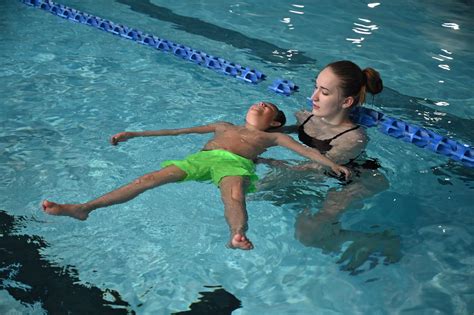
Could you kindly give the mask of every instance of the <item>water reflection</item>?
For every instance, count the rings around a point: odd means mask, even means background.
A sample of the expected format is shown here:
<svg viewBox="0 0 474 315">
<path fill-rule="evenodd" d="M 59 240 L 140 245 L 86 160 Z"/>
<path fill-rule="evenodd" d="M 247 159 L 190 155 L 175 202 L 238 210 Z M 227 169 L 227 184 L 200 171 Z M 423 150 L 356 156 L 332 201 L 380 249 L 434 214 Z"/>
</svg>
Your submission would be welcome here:
<svg viewBox="0 0 474 315">
<path fill-rule="evenodd" d="M 304 13 L 305 12 L 301 10 L 304 8 L 304 5 L 294 4 L 292 4 L 292 7 L 297 9 L 299 10 L 291 9 L 289 11 L 290 13 L 299 15 L 303 15 Z M 287 24 L 289 30 L 294 30 L 295 28 L 292 22 L 290 17 L 285 17 L 280 21 L 286 24 Z"/>
<path fill-rule="evenodd" d="M 351 30 L 357 34 L 366 35 L 371 35 L 376 30 L 378 30 L 378 26 L 375 24 L 373 24 L 371 20 L 363 18 L 358 18 L 359 22 L 355 22 L 353 23 L 354 27 Z M 365 40 L 365 37 L 361 37 L 359 38 L 347 38 L 345 39 L 352 42 L 352 43 L 357 45 L 357 47 L 361 47 L 362 42 Z M 365 24 L 359 23 L 361 22 L 362 22 Z"/>
<path fill-rule="evenodd" d="M 380 3 L 369 3 L 367 6 L 370 8 L 374 8 L 380 5 Z"/>
<path fill-rule="evenodd" d="M 446 49 L 441 49 L 442 53 L 438 53 L 436 56 L 432 56 L 432 59 L 434 59 L 441 62 L 438 66 L 440 68 L 447 71 L 451 70 L 450 65 L 446 63 L 453 60 L 453 58 L 454 57 L 448 56 L 453 54 L 452 52 Z"/>
<path fill-rule="evenodd" d="M 442 26 L 448 28 L 450 28 L 454 30 L 459 30 L 460 28 L 458 24 L 449 22 L 447 23 L 443 23 Z"/>
<path fill-rule="evenodd" d="M 278 65 L 285 63 L 291 64 L 294 67 L 307 64 L 313 64 L 317 61 L 307 56 L 302 51 L 297 55 L 293 55 L 294 58 L 282 60 L 275 58 L 275 54 L 272 54 L 273 51 L 283 51 L 287 50 L 266 41 L 250 37 L 238 31 L 213 24 L 201 19 L 182 15 L 176 13 L 172 10 L 166 7 L 155 4 L 150 1 L 126 0 L 117 0 L 117 2 L 130 6 L 131 10 L 162 21 L 166 21 L 174 24 L 174 27 L 178 30 L 205 37 L 215 41 L 219 41 L 231 45 L 240 49 L 248 50 L 252 54 L 267 62 L 274 62 Z"/>
</svg>

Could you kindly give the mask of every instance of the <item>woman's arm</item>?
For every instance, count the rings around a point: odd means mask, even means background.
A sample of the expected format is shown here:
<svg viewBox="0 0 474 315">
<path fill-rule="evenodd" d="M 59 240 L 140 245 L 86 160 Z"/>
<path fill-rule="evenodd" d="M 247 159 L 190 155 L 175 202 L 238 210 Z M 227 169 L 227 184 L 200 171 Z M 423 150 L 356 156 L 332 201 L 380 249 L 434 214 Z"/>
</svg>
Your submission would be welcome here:
<svg viewBox="0 0 474 315">
<path fill-rule="evenodd" d="M 123 142 L 135 137 L 140 137 L 163 136 L 171 136 L 185 134 L 196 133 L 200 134 L 205 133 L 210 133 L 215 131 L 219 123 L 206 125 L 187 128 L 171 129 L 154 130 L 144 131 L 129 131 L 121 132 L 116 134 L 111 137 L 110 141 L 113 145 L 117 145 L 119 142 Z"/>
<path fill-rule="evenodd" d="M 277 132 L 286 134 L 295 133 L 297 132 L 298 127 L 295 125 L 288 125 L 290 126 L 285 126 L 269 130 L 266 131 L 269 132 Z"/>
<path fill-rule="evenodd" d="M 290 137 L 281 133 L 277 133 L 279 134 L 275 134 L 276 139 L 276 144 L 287 148 L 301 155 L 319 163 L 328 167 L 332 169 L 337 175 L 344 174 L 347 180 L 350 176 L 350 171 L 348 168 L 338 165 L 315 149 L 305 146 L 294 140 Z"/>
</svg>

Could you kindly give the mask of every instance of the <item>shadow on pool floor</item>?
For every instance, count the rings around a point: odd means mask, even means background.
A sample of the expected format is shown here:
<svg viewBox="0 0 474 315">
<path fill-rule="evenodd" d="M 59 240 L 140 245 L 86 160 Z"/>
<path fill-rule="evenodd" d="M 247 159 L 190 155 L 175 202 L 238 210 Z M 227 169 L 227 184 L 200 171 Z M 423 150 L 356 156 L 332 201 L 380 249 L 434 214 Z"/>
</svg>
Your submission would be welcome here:
<svg viewBox="0 0 474 315">
<path fill-rule="evenodd" d="M 86 285 L 80 284 L 77 270 L 72 266 L 62 267 L 54 266 L 40 254 L 41 249 L 49 245 L 39 236 L 21 235 L 15 234 L 24 224 L 28 219 L 21 216 L 11 216 L 5 210 L 0 210 L 0 290 L 5 290 L 16 300 L 24 304 L 32 305 L 38 302 L 47 313 L 54 314 L 136 314 L 130 304 L 122 299 L 119 293 L 109 289 L 103 290 L 90 284 Z M 241 302 L 234 296 L 219 286 L 207 286 L 215 290 L 211 292 L 199 292 L 202 296 L 199 301 L 191 304 L 188 311 L 178 312 L 173 314 L 200 315 L 208 314 L 223 315 L 230 314 L 236 309 L 241 307 Z"/>
</svg>

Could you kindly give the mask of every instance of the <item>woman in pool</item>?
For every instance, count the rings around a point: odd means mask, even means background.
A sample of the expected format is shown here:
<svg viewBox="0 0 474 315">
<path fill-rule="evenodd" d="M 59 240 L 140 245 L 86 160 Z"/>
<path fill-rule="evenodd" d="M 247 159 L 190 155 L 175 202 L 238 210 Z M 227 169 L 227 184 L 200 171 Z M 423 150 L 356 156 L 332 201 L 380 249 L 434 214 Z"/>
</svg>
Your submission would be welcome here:
<svg viewBox="0 0 474 315">
<path fill-rule="evenodd" d="M 320 72 L 316 79 L 315 89 L 311 97 L 312 103 L 312 111 L 300 111 L 296 113 L 297 125 L 284 127 L 277 131 L 292 132 L 297 132 L 299 140 L 308 146 L 316 149 L 337 163 L 351 167 L 353 175 L 353 180 L 339 188 L 330 189 L 327 194 L 320 210 L 316 214 L 312 214 L 307 210 L 299 215 L 296 222 L 296 238 L 306 246 L 311 246 L 333 251 L 339 250 L 341 245 L 347 241 L 355 241 L 351 250 L 358 246 L 366 246 L 368 241 L 372 243 L 370 248 L 374 251 L 379 250 L 381 244 L 393 243 L 394 237 L 383 233 L 375 237 L 371 234 L 342 230 L 337 222 L 340 215 L 349 205 L 387 189 L 388 183 L 385 177 L 377 170 L 378 162 L 362 158 L 368 140 L 365 130 L 351 120 L 350 113 L 354 107 L 364 103 L 367 92 L 374 95 L 381 92 L 383 88 L 382 80 L 378 72 L 371 68 L 362 69 L 351 61 L 338 61 L 329 64 Z M 322 169 L 315 163 L 305 163 L 305 164 L 289 167 L 293 170 L 306 170 Z M 352 259 L 349 263 L 350 267 L 356 267 L 364 262 Z M 397 261 L 398 254 L 386 253 L 387 259 Z M 267 163 L 274 165 L 282 165 L 278 161 L 266 159 Z M 351 259 L 347 250 L 343 258 Z M 359 257 L 367 259 L 367 254 Z M 377 240 L 377 247 L 373 244 Z M 397 252 L 396 245 L 393 251 Z"/>
<path fill-rule="evenodd" d="M 343 164 L 351 164 L 360 156 L 367 144 L 367 137 L 363 128 L 353 122 L 350 117 L 351 110 L 365 101 L 367 92 L 374 95 L 380 93 L 384 87 L 378 72 L 371 68 L 361 69 L 351 61 L 337 61 L 326 66 L 320 73 L 316 79 L 315 89 L 311 97 L 312 103 L 312 112 L 302 111 L 296 113 L 298 124 L 297 129 L 299 140 L 310 147 L 316 148 L 327 156 Z M 305 167 L 310 168 L 317 164 L 306 164 Z"/>
</svg>

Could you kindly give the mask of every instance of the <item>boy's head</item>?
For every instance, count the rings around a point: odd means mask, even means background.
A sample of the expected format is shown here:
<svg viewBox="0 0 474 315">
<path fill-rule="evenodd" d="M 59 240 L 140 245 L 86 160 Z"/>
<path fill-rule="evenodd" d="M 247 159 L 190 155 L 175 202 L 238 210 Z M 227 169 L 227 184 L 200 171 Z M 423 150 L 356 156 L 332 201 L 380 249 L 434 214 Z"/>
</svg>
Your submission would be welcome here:
<svg viewBox="0 0 474 315">
<path fill-rule="evenodd" d="M 277 106 L 272 103 L 266 102 L 259 102 L 254 104 L 249 108 L 246 119 L 247 123 L 248 123 L 260 129 L 265 130 L 269 130 L 278 128 L 283 126 L 286 122 L 286 117 L 283 111 L 279 110 Z"/>
</svg>

